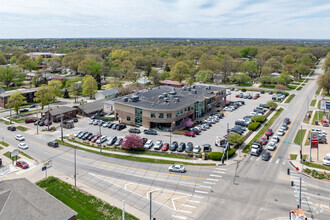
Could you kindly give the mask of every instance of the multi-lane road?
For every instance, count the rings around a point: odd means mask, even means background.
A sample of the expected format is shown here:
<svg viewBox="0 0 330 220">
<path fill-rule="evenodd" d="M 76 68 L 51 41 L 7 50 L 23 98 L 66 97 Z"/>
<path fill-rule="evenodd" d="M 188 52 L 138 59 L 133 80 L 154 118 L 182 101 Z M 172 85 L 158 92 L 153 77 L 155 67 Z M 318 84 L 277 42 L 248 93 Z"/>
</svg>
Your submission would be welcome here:
<svg viewBox="0 0 330 220">
<path fill-rule="evenodd" d="M 247 155 L 245 159 L 231 165 L 218 167 L 200 166 L 187 166 L 188 172 L 183 174 L 169 173 L 167 165 L 142 163 L 111 158 L 83 151 L 77 149 L 77 181 L 94 188 L 110 198 L 114 198 L 118 200 L 124 200 L 129 205 L 147 214 L 149 213 L 149 196 L 151 192 L 153 204 L 152 209 L 153 217 L 160 219 L 274 219 L 278 217 L 288 217 L 288 212 L 297 206 L 297 199 L 294 187 L 291 187 L 290 182 L 294 180 L 298 184 L 298 174 L 293 171 L 289 177 L 286 173 L 288 168 L 292 168 L 288 162 L 287 156 L 290 145 L 282 141 L 292 142 L 308 107 L 309 103 L 316 90 L 316 77 L 323 72 L 318 67 L 316 73 L 290 103 L 285 105 L 285 110 L 275 122 L 272 127 L 275 132 L 285 117 L 290 117 L 292 122 L 289 129 L 278 145 L 277 150 L 273 152 L 271 160 L 267 162 L 263 161 L 258 157 Z M 26 142 L 29 146 L 27 153 L 40 161 L 53 160 L 53 168 L 67 176 L 73 178 L 74 172 L 73 163 L 74 149 L 61 146 L 56 149 L 50 148 L 45 144 L 54 137 L 46 134 L 36 136 L 25 133 Z M 329 206 L 330 198 L 330 184 L 307 178 L 303 178 L 303 199 L 302 208 L 310 219 L 328 219 L 330 212 Z M 18 142 L 14 139 L 14 135 L 21 132 L 9 132 L 4 124 L 0 123 L 0 131 L 6 142 L 13 146 L 17 146 Z"/>
</svg>

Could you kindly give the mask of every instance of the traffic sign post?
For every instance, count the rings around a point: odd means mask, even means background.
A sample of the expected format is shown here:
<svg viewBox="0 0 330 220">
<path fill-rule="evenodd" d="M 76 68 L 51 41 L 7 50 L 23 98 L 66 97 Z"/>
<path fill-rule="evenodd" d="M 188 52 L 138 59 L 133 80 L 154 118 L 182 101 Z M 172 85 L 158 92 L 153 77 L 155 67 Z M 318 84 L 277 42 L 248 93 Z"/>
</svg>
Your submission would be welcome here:
<svg viewBox="0 0 330 220">
<path fill-rule="evenodd" d="M 44 162 L 42 167 L 42 171 L 45 171 L 45 177 L 47 180 L 47 169 L 52 167 L 52 160 L 51 160 Z"/>
<path fill-rule="evenodd" d="M 318 146 L 319 142 L 319 137 L 317 132 L 311 132 L 310 141 L 310 161 L 312 161 L 312 155 L 311 157 L 312 149 L 316 149 L 315 148 L 317 149 L 317 161 L 319 158 L 319 150 Z"/>
</svg>

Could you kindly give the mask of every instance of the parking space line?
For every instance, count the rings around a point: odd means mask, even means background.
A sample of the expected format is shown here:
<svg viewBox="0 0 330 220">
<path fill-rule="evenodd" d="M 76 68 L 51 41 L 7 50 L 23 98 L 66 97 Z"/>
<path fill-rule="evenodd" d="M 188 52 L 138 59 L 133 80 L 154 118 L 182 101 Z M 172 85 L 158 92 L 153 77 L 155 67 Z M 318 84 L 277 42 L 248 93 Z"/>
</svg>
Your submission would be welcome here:
<svg viewBox="0 0 330 220">
<path fill-rule="evenodd" d="M 217 171 L 215 170 L 212 172 L 224 174 L 226 172 L 222 171 Z"/>
<path fill-rule="evenodd" d="M 211 174 L 209 175 L 213 177 L 217 177 L 221 178 L 223 176 Z"/>
<path fill-rule="evenodd" d="M 268 161 L 271 162 L 273 158 L 272 158 Z"/>
<path fill-rule="evenodd" d="M 193 197 L 203 199 L 205 197 L 197 195 L 193 195 Z"/>
<path fill-rule="evenodd" d="M 253 160 L 254 157 L 253 158 L 251 155 L 250 160 Z"/>
<path fill-rule="evenodd" d="M 196 193 L 208 194 L 208 192 L 204 191 L 195 190 L 195 194 Z"/>
<path fill-rule="evenodd" d="M 217 170 L 221 170 L 226 171 L 228 169 L 222 168 L 214 168 Z"/>
<path fill-rule="evenodd" d="M 259 157 L 255 160 L 257 161 L 261 158 Z"/>
<path fill-rule="evenodd" d="M 218 181 L 218 179 L 205 178 L 207 179 L 205 180 L 212 181 Z"/>
<path fill-rule="evenodd" d="M 187 204 L 183 204 L 184 207 L 194 208 L 198 208 L 195 206 Z"/>
<path fill-rule="evenodd" d="M 177 215 L 172 215 L 173 218 L 182 219 L 184 220 L 187 219 L 186 217 Z"/>
<path fill-rule="evenodd" d="M 196 203 L 200 203 L 200 201 L 196 200 L 189 200 L 189 202 Z"/>
</svg>

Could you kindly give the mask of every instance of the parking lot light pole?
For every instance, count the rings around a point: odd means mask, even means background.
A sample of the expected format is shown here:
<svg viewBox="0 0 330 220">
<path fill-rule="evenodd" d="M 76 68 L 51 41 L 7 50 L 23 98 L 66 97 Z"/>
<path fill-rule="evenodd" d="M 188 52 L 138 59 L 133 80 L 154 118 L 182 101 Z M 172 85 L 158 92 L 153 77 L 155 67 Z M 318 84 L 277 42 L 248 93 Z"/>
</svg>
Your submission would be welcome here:
<svg viewBox="0 0 330 220">
<path fill-rule="evenodd" d="M 36 114 L 37 126 L 37 135 L 38 133 L 38 105 L 36 106 L 37 108 Z"/>
<path fill-rule="evenodd" d="M 99 133 L 101 136 L 101 126 L 103 125 L 99 125 Z"/>
<path fill-rule="evenodd" d="M 63 114 L 61 114 L 61 141 L 63 141 Z"/>
</svg>

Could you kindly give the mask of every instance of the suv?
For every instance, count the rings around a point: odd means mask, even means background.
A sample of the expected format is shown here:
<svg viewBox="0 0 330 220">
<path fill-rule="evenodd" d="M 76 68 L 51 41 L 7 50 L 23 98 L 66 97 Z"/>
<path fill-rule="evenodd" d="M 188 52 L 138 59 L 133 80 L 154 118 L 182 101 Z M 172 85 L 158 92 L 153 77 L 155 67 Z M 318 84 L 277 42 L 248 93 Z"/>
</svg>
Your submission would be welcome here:
<svg viewBox="0 0 330 220">
<path fill-rule="evenodd" d="M 162 148 L 163 144 L 164 143 L 160 140 L 159 140 L 157 141 L 156 142 L 154 148 L 156 150 L 160 150 Z"/>
<path fill-rule="evenodd" d="M 252 144 L 250 154 L 255 156 L 259 156 L 261 153 L 263 149 L 262 148 L 262 144 L 258 141 L 254 141 Z"/>
<path fill-rule="evenodd" d="M 148 140 L 144 145 L 145 150 L 146 149 L 150 149 L 153 145 L 153 141 L 152 140 Z"/>
<path fill-rule="evenodd" d="M 329 125 L 327 121 L 325 120 L 321 120 L 321 123 L 323 127 L 329 127 Z"/>
<path fill-rule="evenodd" d="M 130 128 L 129 131 L 129 133 L 135 133 L 139 134 L 141 131 L 137 128 Z"/>
<path fill-rule="evenodd" d="M 203 147 L 203 152 L 211 152 L 212 150 L 211 146 L 208 144 L 204 144 Z"/>
<path fill-rule="evenodd" d="M 176 151 L 177 147 L 178 147 L 178 143 L 175 141 L 173 142 L 172 142 L 169 148 L 170 151 Z"/>
<path fill-rule="evenodd" d="M 144 132 L 144 134 L 153 135 L 157 135 L 157 131 L 150 129 L 145 129 Z"/>
<path fill-rule="evenodd" d="M 11 131 L 16 131 L 16 127 L 14 126 L 8 126 L 7 129 Z"/>
<path fill-rule="evenodd" d="M 183 142 L 181 142 L 178 147 L 177 150 L 179 152 L 183 152 L 185 150 L 186 146 L 187 145 Z"/>
<path fill-rule="evenodd" d="M 267 131 L 265 133 L 266 136 L 271 136 L 273 133 L 272 129 L 268 128 L 270 129 L 267 129 Z"/>
<path fill-rule="evenodd" d="M 54 141 L 50 141 L 52 142 L 48 142 L 47 145 L 51 147 L 56 148 L 60 145 L 58 145 L 58 142 Z"/>
</svg>

